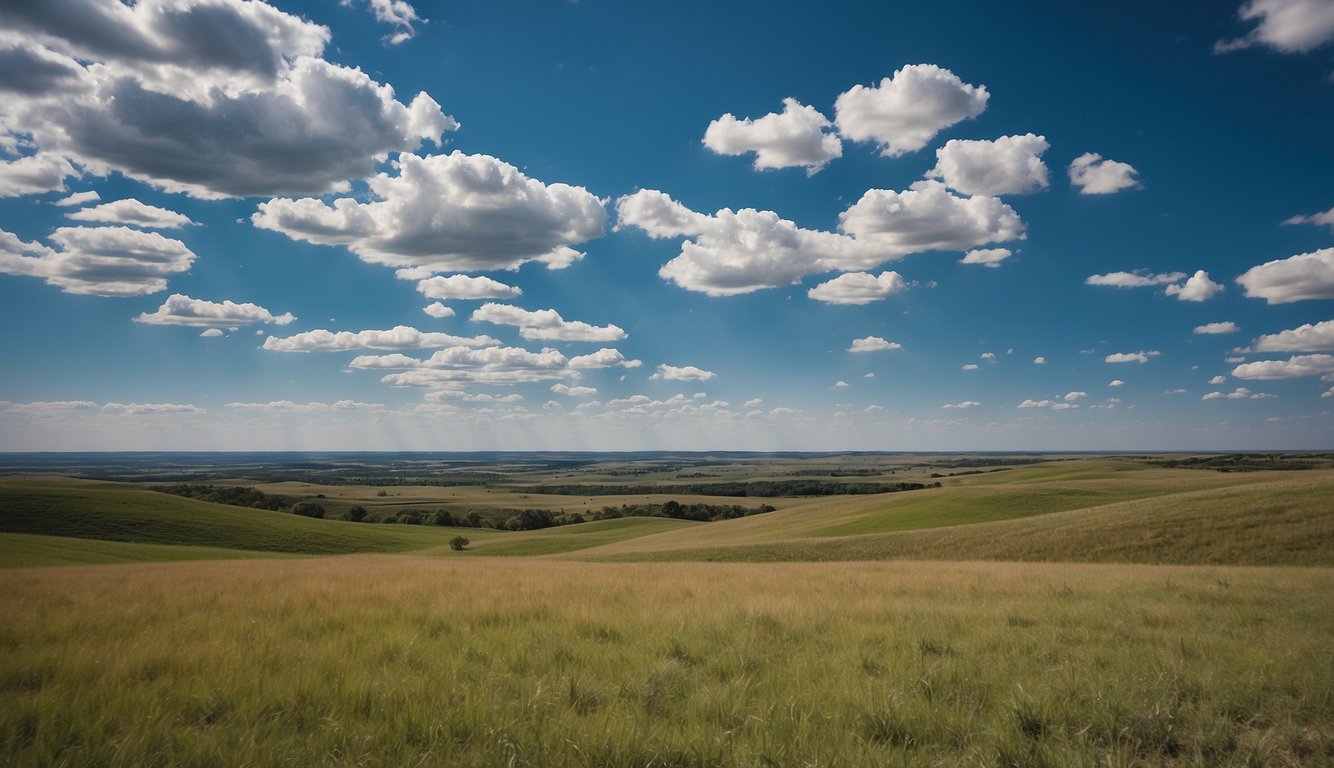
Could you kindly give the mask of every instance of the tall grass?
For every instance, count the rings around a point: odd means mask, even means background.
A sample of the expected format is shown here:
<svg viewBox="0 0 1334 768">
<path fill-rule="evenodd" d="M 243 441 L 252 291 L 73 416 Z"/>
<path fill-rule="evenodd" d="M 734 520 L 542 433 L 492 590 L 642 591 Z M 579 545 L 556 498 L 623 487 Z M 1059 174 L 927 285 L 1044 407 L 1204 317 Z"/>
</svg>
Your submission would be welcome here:
<svg viewBox="0 0 1334 768">
<path fill-rule="evenodd" d="M 923 563 L 725 565 L 707 564 L 605 564 L 398 556 L 355 556 L 317 559 L 0 570 L 0 763 L 13 766 L 294 765 L 608 766 L 1159 765 L 1324 765 L 1334 761 L 1334 576 L 1330 570 Z"/>
</svg>

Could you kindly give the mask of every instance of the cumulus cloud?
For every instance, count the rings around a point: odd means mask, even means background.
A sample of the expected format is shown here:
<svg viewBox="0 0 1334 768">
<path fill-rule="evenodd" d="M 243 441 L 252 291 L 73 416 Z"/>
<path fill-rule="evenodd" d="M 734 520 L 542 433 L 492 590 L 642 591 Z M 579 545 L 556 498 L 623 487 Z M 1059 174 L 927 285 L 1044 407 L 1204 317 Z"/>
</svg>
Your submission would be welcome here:
<svg viewBox="0 0 1334 768">
<path fill-rule="evenodd" d="M 594 387 L 582 386 L 576 386 L 572 387 L 562 383 L 557 383 L 549 388 L 554 393 L 571 397 L 579 397 L 594 396 L 598 394 L 598 390 Z"/>
<path fill-rule="evenodd" d="M 960 370 L 969 371 L 975 371 L 979 369 L 979 365 L 970 363 L 962 365 Z"/>
<path fill-rule="evenodd" d="M 593 353 L 572 357 L 569 361 L 570 367 L 577 370 L 586 369 L 596 369 L 616 367 L 635 368 L 642 366 L 642 361 L 634 359 L 627 359 L 618 349 L 604 348 Z"/>
<path fill-rule="evenodd" d="M 940 131 L 963 120 L 978 116 L 985 110 L 989 96 L 985 87 L 966 84 L 950 70 L 929 64 L 904 66 L 876 85 L 868 87 L 859 84 L 838 96 L 835 105 L 835 121 L 842 136 L 853 141 L 875 141 L 884 157 L 894 157 L 922 149 Z"/>
<path fill-rule="evenodd" d="M 624 339 L 628 336 L 623 329 L 611 324 L 600 327 L 579 321 L 565 321 L 555 309 L 531 311 L 504 304 L 486 303 L 472 313 L 471 320 L 475 322 L 485 322 L 519 327 L 521 337 L 528 340 L 548 340 L 606 342 Z"/>
<path fill-rule="evenodd" d="M 1017 406 L 1017 408 L 1024 409 L 1031 409 L 1035 408 L 1057 410 L 1066 410 L 1077 409 L 1081 406 L 1070 402 L 1062 401 L 1054 401 L 1045 399 L 1038 401 L 1030 399 L 1026 399 Z"/>
<path fill-rule="evenodd" d="M 417 290 L 427 297 L 448 300 L 467 300 L 515 298 L 522 294 L 521 288 L 508 285 L 484 276 L 474 277 L 463 275 L 437 276 L 417 282 Z"/>
<path fill-rule="evenodd" d="M 967 400 L 958 403 L 946 404 L 942 406 L 942 409 L 969 409 L 981 406 L 981 403 L 976 401 Z"/>
<path fill-rule="evenodd" d="M 275 316 L 269 310 L 252 303 L 235 303 L 229 300 L 219 303 L 197 299 L 181 294 L 173 294 L 153 313 L 140 313 L 135 322 L 158 325 L 174 325 L 203 327 L 220 326 L 232 328 L 259 323 L 270 323 L 278 325 L 287 325 L 297 318 L 290 313 Z"/>
<path fill-rule="evenodd" d="M 910 253 L 937 250 L 962 250 L 987 243 L 1023 238 L 1024 226 L 1012 209 L 994 197 L 955 197 L 938 181 L 921 181 L 904 193 L 872 189 L 840 216 L 840 228 L 845 234 L 803 229 L 769 211 L 723 209 L 712 215 L 694 212 L 659 191 L 645 189 L 617 200 L 618 230 L 633 225 L 654 238 L 687 237 L 680 254 L 662 267 L 658 275 L 685 288 L 716 296 L 733 295 L 796 283 L 811 273 L 861 271 Z"/>
<path fill-rule="evenodd" d="M 704 370 L 694 366 L 687 366 L 679 367 L 661 363 L 654 374 L 649 378 L 657 380 L 692 381 L 709 381 L 718 375 L 711 371 Z"/>
<path fill-rule="evenodd" d="M 864 305 L 903 291 L 907 289 L 907 283 L 897 271 L 886 271 L 877 276 L 862 272 L 846 273 L 811 288 L 808 292 L 809 298 L 828 303 L 847 305 Z"/>
<path fill-rule="evenodd" d="M 909 190 L 901 192 L 875 189 L 869 190 L 853 205 L 840 215 L 840 229 L 862 241 L 872 242 L 899 254 L 935 251 L 961 251 L 986 244 L 1023 239 L 1026 235 L 1024 224 L 1015 211 L 997 198 L 988 196 L 959 197 L 950 193 L 942 183 L 928 180 L 914 183 Z"/>
<path fill-rule="evenodd" d="M 460 337 L 442 333 L 423 332 L 408 326 L 398 326 L 388 330 L 365 330 L 357 332 L 342 331 L 336 332 L 320 329 L 300 333 L 287 337 L 266 337 L 262 349 L 281 352 L 334 352 L 365 349 L 415 349 L 484 346 L 499 344 L 496 340 L 486 336 Z"/>
<path fill-rule="evenodd" d="M 470 393 L 464 390 L 451 388 L 434 390 L 425 394 L 425 400 L 432 402 L 439 402 L 445 400 L 455 400 L 476 403 L 510 403 L 523 401 L 523 396 L 516 393 L 502 395 L 487 393 Z"/>
<path fill-rule="evenodd" d="M 101 406 L 101 412 L 105 414 L 139 416 L 182 414 L 196 415 L 207 413 L 206 409 L 189 404 L 167 403 L 124 403 L 112 402 Z"/>
<path fill-rule="evenodd" d="M 180 213 L 163 208 L 146 204 L 136 199 L 123 199 L 68 213 L 66 218 L 81 221 L 124 224 L 139 227 L 154 229 L 174 229 L 193 224 L 190 218 Z"/>
<path fill-rule="evenodd" d="M 382 411 L 386 409 L 385 404 L 359 402 L 348 399 L 344 399 L 331 403 L 315 402 L 299 403 L 288 400 L 273 401 L 265 403 L 251 402 L 234 402 L 226 403 L 225 407 L 235 410 L 244 411 L 277 412 L 319 412 L 342 411 Z"/>
<path fill-rule="evenodd" d="M 847 382 L 842 380 L 837 380 L 833 386 L 836 389 L 843 389 L 851 387 Z"/>
<path fill-rule="evenodd" d="M 472 383 L 504 385 L 579 378 L 580 373 L 565 356 L 556 350 L 546 349 L 536 352 L 514 347 L 492 347 L 481 349 L 455 347 L 438 351 L 425 360 L 406 359 L 401 366 L 409 370 L 383 376 L 381 381 L 394 386 L 411 387 L 449 388 Z M 383 368 L 374 357 L 356 358 L 349 366 L 355 368 Z"/>
<path fill-rule="evenodd" d="M 1139 351 L 1131 353 L 1115 353 L 1105 356 L 1105 363 L 1126 363 L 1128 362 L 1147 363 L 1149 358 L 1160 355 L 1160 351 L 1155 350 Z"/>
<path fill-rule="evenodd" d="M 902 345 L 896 342 L 891 342 L 879 337 L 873 336 L 863 337 L 865 338 L 854 339 L 847 351 L 860 353 L 878 351 L 890 351 L 902 349 Z"/>
<path fill-rule="evenodd" d="M 1107 386 L 1113 388 L 1117 388 L 1122 386 L 1126 383 L 1123 380 L 1115 379 L 1110 381 Z"/>
<path fill-rule="evenodd" d="M 1139 187 L 1138 172 L 1134 167 L 1126 163 L 1105 159 L 1096 153 L 1086 153 L 1076 158 L 1067 168 L 1072 184 L 1078 187 L 1080 194 L 1111 194 L 1125 189 Z"/>
<path fill-rule="evenodd" d="M 88 191 L 74 193 L 54 202 L 55 205 L 65 207 L 79 206 L 100 200 L 100 194 L 93 189 Z"/>
<path fill-rule="evenodd" d="M 0 120 L 11 135 L 24 134 L 39 149 L 102 176 L 113 171 L 161 188 L 207 198 L 286 194 L 321 194 L 346 188 L 348 179 L 365 177 L 389 153 L 410 151 L 458 126 L 423 92 L 404 105 L 391 89 L 358 70 L 319 59 L 330 36 L 327 29 L 259 2 L 167 0 L 129 5 L 113 0 L 41 2 L 0 6 L 0 22 L 28 38 L 26 43 L 0 45 L 0 67 L 45 73 L 45 88 L 26 82 L 0 106 Z"/>
<path fill-rule="evenodd" d="M 1210 335 L 1237 333 L 1240 329 L 1236 323 L 1229 321 L 1209 323 L 1197 326 L 1193 330 L 1193 334 Z"/>
<path fill-rule="evenodd" d="M 991 268 L 999 268 L 1002 262 L 1012 255 L 1011 250 L 1006 248 L 991 248 L 989 249 L 976 249 L 968 251 L 960 263 L 967 264 L 979 264 Z"/>
<path fill-rule="evenodd" d="M 1264 298 L 1268 304 L 1282 304 L 1305 300 L 1334 298 L 1334 248 L 1326 248 L 1314 252 L 1295 255 L 1287 259 L 1271 261 L 1251 268 L 1235 280 L 1244 288 L 1246 297 Z"/>
<path fill-rule="evenodd" d="M 221 337 L 225 335 L 221 329 L 215 328 L 209 328 L 200 333 L 200 337 L 207 338 L 212 338 Z"/>
<path fill-rule="evenodd" d="M 1167 295 L 1175 295 L 1181 301 L 1201 302 L 1210 299 L 1225 290 L 1224 286 L 1210 279 L 1207 272 L 1203 270 L 1197 270 L 1192 276 L 1183 283 L 1178 285 L 1170 285 L 1165 289 Z"/>
<path fill-rule="evenodd" d="M 1029 133 L 1021 136 L 1004 136 L 992 141 L 952 140 L 936 151 L 937 165 L 925 174 L 928 178 L 941 179 L 950 188 L 968 195 L 986 195 L 1027 194 L 1045 189 L 1048 185 L 1048 170 L 1040 157 L 1050 146 L 1044 137 Z"/>
<path fill-rule="evenodd" d="M 437 301 L 430 304 L 423 308 L 423 312 L 434 318 L 441 319 L 454 316 L 456 314 L 454 310 Z"/>
<path fill-rule="evenodd" d="M 996 354 L 991 352 L 985 352 L 980 355 L 981 359 L 985 360 L 989 362 L 996 362 L 997 358 Z"/>
<path fill-rule="evenodd" d="M 703 141 L 704 145 L 717 154 L 734 156 L 755 152 L 754 166 L 755 170 L 804 167 L 810 175 L 818 172 L 830 161 L 842 155 L 841 142 L 835 134 L 826 132 L 833 124 L 813 107 L 802 105 L 791 97 L 783 100 L 784 109 L 781 114 L 771 113 L 757 119 L 738 119 L 729 113 L 709 123 Z"/>
<path fill-rule="evenodd" d="M 1326 211 L 1304 216 L 1300 215 L 1291 217 L 1281 223 L 1285 225 L 1310 224 L 1317 225 L 1326 225 L 1334 229 L 1334 206 Z"/>
<path fill-rule="evenodd" d="M 660 269 L 659 276 L 684 288 L 714 296 L 736 295 L 796 283 L 809 274 L 869 268 L 898 255 L 891 249 L 834 233 L 804 229 L 770 211 L 721 209 L 712 216 L 691 211 L 661 191 L 643 190 L 617 200 L 618 230 L 632 225 L 654 238 L 688 237 L 679 254 Z"/>
<path fill-rule="evenodd" d="M 1334 39 L 1334 6 L 1326 0 L 1249 0 L 1240 7 L 1238 14 L 1243 21 L 1256 22 L 1257 26 L 1241 38 L 1217 41 L 1214 52 L 1223 53 L 1259 45 L 1263 45 L 1284 53 L 1306 53 Z"/>
<path fill-rule="evenodd" d="M 1306 324 L 1274 334 L 1262 335 L 1253 341 L 1248 351 L 1263 352 L 1334 351 L 1334 320 L 1312 324 Z"/>
<path fill-rule="evenodd" d="M 161 235 L 122 227 L 59 227 L 48 238 L 56 247 L 24 242 L 11 233 L 0 229 L 0 273 L 38 277 L 68 293 L 103 296 L 131 296 L 151 294 L 166 289 L 168 275 L 188 271 L 196 255 L 181 242 Z"/>
<path fill-rule="evenodd" d="M 557 183 L 549 185 L 528 177 L 513 166 L 487 155 L 467 155 L 457 152 L 423 158 L 400 154 L 395 175 L 381 173 L 368 180 L 373 201 L 364 203 L 347 196 L 333 200 L 277 198 L 261 204 L 251 220 L 258 227 L 280 232 L 294 239 L 317 244 L 346 246 L 366 262 L 398 267 L 427 267 L 437 270 L 469 271 L 516 268 L 527 261 L 539 261 L 554 269 L 564 267 L 584 256 L 569 246 L 602 236 L 606 214 L 601 201 L 583 188 Z"/>
<path fill-rule="evenodd" d="M 1092 275 L 1085 280 L 1086 285 L 1107 286 L 1120 288 L 1135 287 L 1145 287 L 1175 283 L 1186 278 L 1186 274 L 1181 272 L 1161 273 L 1155 274 L 1140 270 L 1135 270 L 1130 272 L 1121 271 L 1098 275 Z"/>
<path fill-rule="evenodd" d="M 1221 375 L 1216 375 L 1209 380 L 1208 383 L 1213 386 L 1221 385 L 1226 383 L 1228 377 Z"/>
<path fill-rule="evenodd" d="M 1047 364 L 1047 359 L 1043 356 L 1038 356 L 1033 359 L 1033 364 L 1038 365 L 1043 365 Z"/>
<path fill-rule="evenodd" d="M 79 176 L 80 172 L 61 156 L 41 152 L 9 161 L 0 160 L 0 198 L 36 194 L 47 192 L 65 190 L 65 178 Z M 4 111 L 0 108 L 0 118 Z"/>
<path fill-rule="evenodd" d="M 1072 391 L 1063 396 L 1062 400 L 1069 402 L 1073 402 L 1085 397 L 1087 397 L 1087 393 L 1082 391 Z"/>
<path fill-rule="evenodd" d="M 1260 393 L 1254 392 L 1244 387 L 1240 387 L 1229 393 L 1225 393 L 1217 391 L 1211 392 L 1202 396 L 1201 400 L 1205 401 L 1225 399 L 1230 400 L 1253 400 L 1272 399 L 1277 396 L 1267 393 Z"/>
<path fill-rule="evenodd" d="M 1236 366 L 1231 373 L 1233 377 L 1245 380 L 1276 380 L 1328 374 L 1334 371 L 1334 355 L 1322 354 L 1293 355 L 1286 361 L 1279 360 L 1261 361 L 1246 363 Z"/>
<path fill-rule="evenodd" d="M 412 5 L 404 0 L 369 0 L 372 13 L 378 21 L 395 26 L 396 31 L 383 38 L 386 43 L 396 45 L 412 38 L 415 34 L 414 23 L 423 22 Z M 342 0 L 346 5 L 349 0 Z"/>
</svg>

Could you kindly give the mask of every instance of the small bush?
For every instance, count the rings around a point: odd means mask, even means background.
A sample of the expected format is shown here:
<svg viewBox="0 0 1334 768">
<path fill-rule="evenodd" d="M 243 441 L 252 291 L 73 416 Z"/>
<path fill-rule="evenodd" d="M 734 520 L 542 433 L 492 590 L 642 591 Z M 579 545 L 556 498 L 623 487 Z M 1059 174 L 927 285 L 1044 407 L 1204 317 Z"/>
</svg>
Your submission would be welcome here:
<svg viewBox="0 0 1334 768">
<path fill-rule="evenodd" d="M 457 536 L 451 539 L 449 543 L 452 549 L 456 551 L 461 551 L 467 548 L 470 543 L 468 538 L 461 536 Z"/>
</svg>

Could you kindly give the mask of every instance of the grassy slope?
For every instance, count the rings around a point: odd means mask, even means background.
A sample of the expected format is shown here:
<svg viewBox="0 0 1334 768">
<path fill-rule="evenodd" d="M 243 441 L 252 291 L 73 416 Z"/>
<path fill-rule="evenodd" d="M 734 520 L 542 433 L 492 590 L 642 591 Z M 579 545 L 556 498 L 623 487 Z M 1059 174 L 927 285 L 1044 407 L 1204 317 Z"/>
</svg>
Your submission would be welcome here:
<svg viewBox="0 0 1334 768">
<path fill-rule="evenodd" d="M 0 532 L 34 534 L 150 544 L 162 544 L 308 554 L 409 551 L 444 544 L 456 534 L 449 529 L 421 526 L 380 526 L 311 519 L 289 514 L 220 505 L 114 484 L 0 480 Z"/>
<path fill-rule="evenodd" d="M 147 544 L 13 533 L 0 533 L 0 568 L 157 562 L 203 560 L 244 559 L 286 556 L 281 553 L 277 553 L 207 547 Z"/>
<path fill-rule="evenodd" d="M 1208 563 L 1309 565 L 1334 566 L 1334 473 L 1310 473 L 1258 477 L 1241 487 L 1191 491 L 1025 518 L 958 526 L 834 538 L 736 541 L 728 546 L 710 546 L 682 535 L 662 535 L 587 551 L 580 556 L 625 560 L 811 561 L 907 559 L 1165 563 L 1202 564 Z"/>
<path fill-rule="evenodd" d="M 648 535 L 674 531 L 709 524 L 681 520 L 657 518 L 621 518 L 527 532 L 520 532 L 486 538 L 468 549 L 469 553 L 491 556 L 537 556 L 564 553 L 617 543 Z M 462 535 L 471 538 L 466 530 Z"/>
</svg>

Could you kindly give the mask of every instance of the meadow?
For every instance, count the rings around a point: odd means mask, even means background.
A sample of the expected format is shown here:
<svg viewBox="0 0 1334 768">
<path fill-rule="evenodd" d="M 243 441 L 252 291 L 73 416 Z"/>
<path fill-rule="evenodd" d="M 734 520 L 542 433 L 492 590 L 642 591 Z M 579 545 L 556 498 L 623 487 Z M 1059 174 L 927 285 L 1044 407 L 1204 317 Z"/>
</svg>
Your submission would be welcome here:
<svg viewBox="0 0 1334 768">
<path fill-rule="evenodd" d="M 243 765 L 450 766 L 1316 766 L 1334 762 L 1334 471 L 1218 472 L 1099 457 L 952 476 L 931 467 L 861 467 L 856 482 L 872 471 L 942 475 L 942 488 L 882 495 L 779 499 L 771 513 L 707 524 L 660 518 L 625 518 L 521 532 L 339 522 L 197 502 L 128 485 L 27 477 L 0 481 L 0 764 L 20 766 Z M 330 485 L 318 491 L 375 504 L 377 488 Z M 411 486 L 403 493 L 448 500 L 450 489 Z M 527 491 L 492 487 L 502 507 Z M 459 532 L 473 540 L 462 552 L 447 545 Z M 779 478 L 800 470 L 785 464 L 765 469 Z"/>
</svg>

